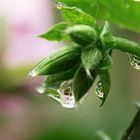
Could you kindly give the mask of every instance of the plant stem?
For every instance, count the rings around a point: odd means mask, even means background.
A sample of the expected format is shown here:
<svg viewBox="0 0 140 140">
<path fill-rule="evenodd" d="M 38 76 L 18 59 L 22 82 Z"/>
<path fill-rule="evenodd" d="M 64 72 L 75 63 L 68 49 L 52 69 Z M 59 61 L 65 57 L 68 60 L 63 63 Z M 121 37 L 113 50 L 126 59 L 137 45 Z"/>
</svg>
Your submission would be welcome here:
<svg viewBox="0 0 140 140">
<path fill-rule="evenodd" d="M 138 105 L 138 111 L 133 120 L 129 127 L 124 134 L 121 139 L 122 140 L 139 140 L 140 138 L 140 108 Z"/>
<path fill-rule="evenodd" d="M 130 53 L 136 55 L 140 57 L 140 44 L 136 43 L 136 42 L 125 39 L 118 37 L 113 36 L 113 42 L 105 42 L 106 45 L 105 45 L 107 49 L 118 49 L 122 51 Z"/>
</svg>

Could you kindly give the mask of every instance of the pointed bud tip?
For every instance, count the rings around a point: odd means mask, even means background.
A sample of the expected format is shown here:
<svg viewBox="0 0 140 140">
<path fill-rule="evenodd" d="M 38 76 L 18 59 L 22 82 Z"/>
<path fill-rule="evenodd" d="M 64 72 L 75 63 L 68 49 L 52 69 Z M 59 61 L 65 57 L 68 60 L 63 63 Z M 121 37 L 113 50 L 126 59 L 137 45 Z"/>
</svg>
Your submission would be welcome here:
<svg viewBox="0 0 140 140">
<path fill-rule="evenodd" d="M 34 77 L 38 75 L 36 71 L 35 70 L 31 70 L 33 71 L 29 72 L 28 76 L 30 77 Z"/>
</svg>

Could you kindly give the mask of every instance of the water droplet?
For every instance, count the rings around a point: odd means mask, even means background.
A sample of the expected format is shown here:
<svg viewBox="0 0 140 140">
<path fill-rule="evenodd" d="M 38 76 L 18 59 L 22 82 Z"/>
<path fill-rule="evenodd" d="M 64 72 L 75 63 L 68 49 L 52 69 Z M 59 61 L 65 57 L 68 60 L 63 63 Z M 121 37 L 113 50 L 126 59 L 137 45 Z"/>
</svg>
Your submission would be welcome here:
<svg viewBox="0 0 140 140">
<path fill-rule="evenodd" d="M 64 84 L 66 84 L 66 88 L 63 84 L 63 88 L 60 88 L 59 92 L 60 96 L 60 100 L 62 100 L 60 102 L 63 107 L 68 108 L 74 108 L 75 106 L 75 100 L 72 90 L 72 86 L 70 85 L 69 87 L 69 84 L 67 88 L 67 83 Z"/>
<path fill-rule="evenodd" d="M 62 9 L 64 6 L 65 5 L 61 2 L 58 2 L 56 7 L 59 9 Z"/>
<path fill-rule="evenodd" d="M 45 89 L 42 85 L 41 87 L 36 88 L 36 91 L 41 94 L 45 93 Z"/>
<path fill-rule="evenodd" d="M 61 104 L 61 100 L 60 100 L 59 96 L 53 95 L 54 94 L 49 94 L 47 95 L 56 101 Z"/>
<path fill-rule="evenodd" d="M 33 77 L 37 76 L 37 72 L 35 70 L 31 70 L 33 71 L 29 72 L 28 76 Z"/>
<path fill-rule="evenodd" d="M 131 66 L 136 69 L 139 70 L 140 70 L 140 57 L 132 54 L 128 54 Z"/>
<path fill-rule="evenodd" d="M 99 98 L 103 98 L 104 96 L 102 85 L 101 81 L 99 81 L 96 86 L 95 88 L 95 92 L 96 94 Z"/>
</svg>

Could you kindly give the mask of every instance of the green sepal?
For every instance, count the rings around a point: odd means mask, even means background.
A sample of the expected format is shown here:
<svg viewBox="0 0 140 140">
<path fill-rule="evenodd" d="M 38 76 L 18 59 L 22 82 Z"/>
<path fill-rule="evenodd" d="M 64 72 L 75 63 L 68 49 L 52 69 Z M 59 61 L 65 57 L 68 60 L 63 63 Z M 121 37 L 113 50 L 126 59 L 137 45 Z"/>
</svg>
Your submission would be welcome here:
<svg viewBox="0 0 140 140">
<path fill-rule="evenodd" d="M 102 85 L 102 89 L 104 94 L 103 93 L 103 98 L 101 98 L 102 102 L 100 106 L 102 106 L 104 103 L 108 95 L 110 90 L 111 80 L 110 79 L 110 75 L 108 70 L 103 70 L 105 71 L 99 71 L 100 80 Z"/>
<path fill-rule="evenodd" d="M 47 32 L 39 36 L 39 37 L 52 41 L 56 41 L 65 40 L 69 39 L 69 37 L 64 31 L 70 26 L 66 23 L 64 22 L 60 22 L 62 23 L 59 23 L 50 28 Z"/>
<path fill-rule="evenodd" d="M 82 56 L 81 54 L 82 60 L 83 65 L 86 70 L 91 70 L 96 68 L 102 59 L 103 56 L 102 55 L 101 51 L 97 48 L 90 46 L 91 47 L 87 47 L 82 50 Z"/>
<path fill-rule="evenodd" d="M 103 46 L 105 47 L 105 42 L 112 42 L 113 40 L 111 28 L 108 21 L 105 21 L 105 23 L 101 30 L 99 37 L 101 41 Z"/>
<path fill-rule="evenodd" d="M 64 72 L 57 74 L 47 76 L 45 84 L 49 85 L 57 82 L 61 82 L 69 80 L 73 78 L 79 66 L 79 63 L 70 69 Z"/>
<path fill-rule="evenodd" d="M 110 53 L 106 53 L 104 56 L 104 57 L 99 64 L 98 67 L 99 70 L 107 70 L 111 68 L 113 63 L 113 61 L 110 55 L 108 54 Z"/>
<path fill-rule="evenodd" d="M 93 27 L 94 26 L 96 22 L 94 18 L 88 14 L 84 12 L 80 9 L 75 7 L 69 7 L 64 5 L 62 6 L 64 7 L 60 8 L 59 9 L 64 20 L 70 24 L 74 25 L 75 24 L 81 24 L 88 25 Z"/>
<path fill-rule="evenodd" d="M 29 75 L 33 77 L 39 75 L 47 75 L 58 74 L 62 72 L 66 71 L 70 69 L 79 63 L 80 59 L 81 51 L 81 47 L 80 47 L 76 45 L 73 45 L 69 46 L 63 47 L 56 51 L 55 53 L 48 57 L 42 60 L 29 74 Z"/>
<path fill-rule="evenodd" d="M 68 34 L 69 34 L 73 41 L 85 47 L 86 46 L 89 44 L 91 44 L 91 43 L 96 41 L 97 35 L 96 31 L 94 30 L 95 29 L 87 25 L 75 25 L 73 26 L 69 26 L 71 27 L 67 28 L 65 32 Z"/>
<path fill-rule="evenodd" d="M 79 68 L 76 73 L 74 78 L 72 87 L 74 96 L 76 101 L 76 102 L 80 101 L 81 98 L 88 92 L 92 85 L 96 77 L 96 72 L 94 71 L 92 71 L 92 79 L 88 76 L 84 68 L 83 67 L 79 67 Z"/>
</svg>

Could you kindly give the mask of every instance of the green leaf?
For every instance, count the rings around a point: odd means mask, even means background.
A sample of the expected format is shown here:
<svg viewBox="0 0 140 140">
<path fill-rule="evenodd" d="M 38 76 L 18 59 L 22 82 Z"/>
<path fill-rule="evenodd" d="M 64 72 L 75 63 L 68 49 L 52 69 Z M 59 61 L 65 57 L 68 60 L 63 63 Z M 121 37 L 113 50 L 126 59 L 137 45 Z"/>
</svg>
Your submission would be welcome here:
<svg viewBox="0 0 140 140">
<path fill-rule="evenodd" d="M 64 7 L 60 8 L 61 14 L 65 21 L 71 24 L 81 24 L 88 25 L 93 27 L 94 24 L 95 26 L 95 21 L 92 16 L 89 15 L 82 11 L 82 10 L 75 7 L 62 6 Z"/>
<path fill-rule="evenodd" d="M 82 62 L 84 66 L 85 69 L 88 70 L 95 69 L 100 62 L 102 58 L 103 57 L 101 52 L 98 48 L 94 48 L 94 45 L 92 48 L 91 46 L 89 47 L 84 48 L 82 52 L 82 57 L 81 55 L 82 59 Z"/>
<path fill-rule="evenodd" d="M 110 86 L 111 82 L 109 72 L 110 71 L 107 70 L 103 71 L 99 71 L 100 80 L 102 85 L 103 94 L 102 103 L 101 105 L 103 105 L 108 95 L 110 90 Z"/>
<path fill-rule="evenodd" d="M 97 36 L 97 34 L 95 30 L 93 30 L 95 29 L 91 27 L 86 25 L 76 25 L 72 26 L 66 29 L 66 33 L 69 34 L 73 41 L 74 41 L 79 44 L 83 46 L 85 46 L 89 44 L 90 44 L 96 40 Z"/>
<path fill-rule="evenodd" d="M 49 31 L 45 33 L 39 36 L 39 37 L 49 40 L 54 41 L 67 40 L 69 38 L 67 34 L 64 32 L 69 26 L 67 23 L 63 22 L 59 23 L 55 25 L 51 28 L 48 30 Z"/>
<path fill-rule="evenodd" d="M 80 101 L 81 98 L 85 95 L 86 95 L 86 94 L 92 85 L 96 77 L 96 72 L 94 71 L 92 71 L 92 79 L 88 76 L 84 68 L 82 67 L 80 67 L 77 71 L 75 75 L 72 88 L 73 88 L 73 91 L 76 102 Z"/>
<path fill-rule="evenodd" d="M 107 19 L 108 21 L 117 25 L 124 28 L 130 29 L 137 32 L 140 32 L 140 17 L 139 19 L 140 11 L 140 3 L 139 1 L 131 0 L 81 0 L 83 1 L 77 0 L 55 0 L 58 1 L 62 2 L 70 6 L 74 6 L 78 7 L 82 9 L 86 12 L 92 15 L 92 16 L 97 18 L 97 20 L 101 20 L 102 21 Z"/>
</svg>

